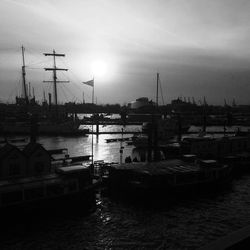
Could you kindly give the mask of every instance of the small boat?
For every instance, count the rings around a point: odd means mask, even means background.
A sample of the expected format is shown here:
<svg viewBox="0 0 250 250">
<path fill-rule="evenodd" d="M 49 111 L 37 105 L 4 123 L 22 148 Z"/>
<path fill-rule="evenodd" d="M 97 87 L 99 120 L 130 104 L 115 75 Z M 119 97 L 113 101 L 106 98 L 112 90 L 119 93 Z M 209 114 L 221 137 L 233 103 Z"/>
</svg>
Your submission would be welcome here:
<svg viewBox="0 0 250 250">
<path fill-rule="evenodd" d="M 117 142 L 126 141 L 130 141 L 133 139 L 131 138 L 108 138 L 110 139 L 105 139 L 106 141 L 106 143 Z"/>
</svg>

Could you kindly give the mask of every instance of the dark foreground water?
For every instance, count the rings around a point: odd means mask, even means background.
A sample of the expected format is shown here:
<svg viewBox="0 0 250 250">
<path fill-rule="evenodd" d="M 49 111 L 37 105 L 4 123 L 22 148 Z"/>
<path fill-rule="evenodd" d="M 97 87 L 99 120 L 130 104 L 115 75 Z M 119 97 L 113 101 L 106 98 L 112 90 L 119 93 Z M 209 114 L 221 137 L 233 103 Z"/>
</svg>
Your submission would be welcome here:
<svg viewBox="0 0 250 250">
<path fill-rule="evenodd" d="M 234 181 L 231 188 L 224 190 L 220 190 L 217 195 L 209 194 L 177 201 L 171 204 L 167 203 L 167 199 L 150 202 L 139 202 L 127 201 L 122 199 L 114 200 L 110 198 L 97 195 L 97 205 L 96 210 L 88 213 L 74 213 L 74 209 L 63 213 L 53 210 L 48 214 L 32 215 L 26 219 L 11 221 L 5 225 L 1 225 L 1 234 L 0 249 L 118 249 L 195 249 L 212 241 L 230 233 L 242 227 L 249 225 L 250 219 L 250 176 L 246 176 Z"/>
</svg>

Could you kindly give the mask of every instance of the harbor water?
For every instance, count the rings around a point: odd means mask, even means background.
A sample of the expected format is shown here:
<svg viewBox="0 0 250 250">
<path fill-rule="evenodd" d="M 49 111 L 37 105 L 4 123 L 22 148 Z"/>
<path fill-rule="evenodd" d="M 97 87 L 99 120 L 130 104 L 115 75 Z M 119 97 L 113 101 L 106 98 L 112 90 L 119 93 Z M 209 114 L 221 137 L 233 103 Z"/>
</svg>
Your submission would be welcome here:
<svg viewBox="0 0 250 250">
<path fill-rule="evenodd" d="M 166 197 L 154 201 L 150 200 L 142 202 L 122 199 L 114 199 L 98 193 L 96 197 L 96 209 L 87 213 L 74 213 L 74 210 L 60 212 L 52 210 L 49 215 L 42 213 L 28 217 L 24 220 L 20 219 L 1 225 L 0 249 L 18 249 L 94 249 L 196 249 L 249 224 L 250 220 L 250 175 L 245 175 L 234 180 L 230 186 L 215 193 L 201 194 L 183 199 L 169 202 Z M 91 154 L 91 147 L 92 135 L 85 137 L 41 137 L 37 140 L 49 149 L 62 148 L 68 148 L 69 154 L 73 156 Z M 122 135 L 104 135 L 93 136 L 95 160 L 101 160 L 119 162 L 120 158 L 119 150 L 121 146 L 120 142 L 107 143 L 105 139 L 120 137 Z M 124 149 L 123 158 L 131 154 L 133 147 L 123 142 Z M 131 138 L 132 135 L 123 135 Z"/>
</svg>

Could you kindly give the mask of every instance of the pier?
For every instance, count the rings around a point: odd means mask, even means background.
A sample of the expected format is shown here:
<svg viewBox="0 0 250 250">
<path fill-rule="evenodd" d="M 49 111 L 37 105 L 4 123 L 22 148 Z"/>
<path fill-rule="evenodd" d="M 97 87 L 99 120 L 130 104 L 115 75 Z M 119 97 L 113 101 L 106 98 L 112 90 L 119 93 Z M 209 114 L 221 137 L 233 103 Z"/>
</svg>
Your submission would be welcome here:
<svg viewBox="0 0 250 250">
<path fill-rule="evenodd" d="M 233 233 L 223 237 L 222 238 L 207 245 L 203 247 L 199 248 L 199 250 L 224 250 L 228 249 L 229 250 L 238 249 L 245 250 L 250 248 L 250 226 L 248 226 L 233 232 Z"/>
<path fill-rule="evenodd" d="M 141 125 L 144 123 L 140 121 L 126 121 L 126 123 L 125 123 L 120 119 L 111 119 L 109 120 L 100 120 L 97 122 L 98 121 L 86 120 L 80 120 L 80 124 L 83 125 L 105 125 L 103 126 L 112 125 Z"/>
<path fill-rule="evenodd" d="M 86 132 L 86 134 L 93 134 L 97 135 L 104 134 L 143 134 L 143 132 L 141 131 L 122 131 L 124 132 L 118 131 L 102 131 L 96 132 L 88 131 L 90 132 Z"/>
</svg>

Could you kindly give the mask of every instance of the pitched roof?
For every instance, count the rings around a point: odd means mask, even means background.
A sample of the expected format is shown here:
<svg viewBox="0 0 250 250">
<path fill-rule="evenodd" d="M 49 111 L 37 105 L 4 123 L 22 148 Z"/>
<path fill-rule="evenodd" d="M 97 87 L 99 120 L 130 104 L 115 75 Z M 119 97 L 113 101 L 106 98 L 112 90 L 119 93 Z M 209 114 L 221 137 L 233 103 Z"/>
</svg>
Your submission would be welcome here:
<svg viewBox="0 0 250 250">
<path fill-rule="evenodd" d="M 23 150 L 23 151 L 26 156 L 30 156 L 32 154 L 36 151 L 40 149 L 41 151 L 41 149 L 47 152 L 49 156 L 50 156 L 49 152 L 40 144 L 35 142 L 31 142 L 27 144 Z"/>
<path fill-rule="evenodd" d="M 15 150 L 16 151 L 20 152 L 22 155 L 22 152 L 15 146 L 11 144 L 7 143 L 2 147 L 0 149 L 0 160 L 4 159 L 2 158 L 4 157 L 10 153 L 11 152 Z"/>
</svg>

